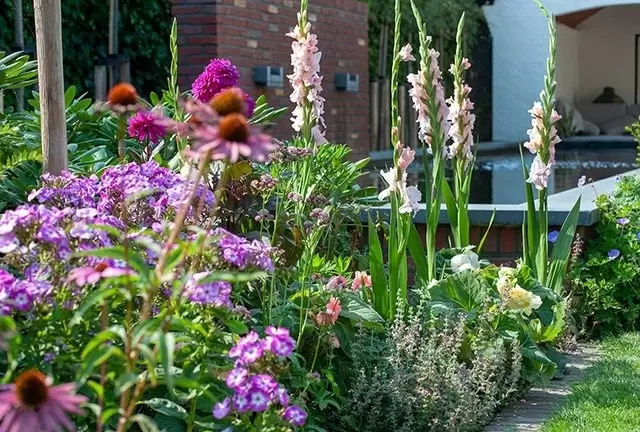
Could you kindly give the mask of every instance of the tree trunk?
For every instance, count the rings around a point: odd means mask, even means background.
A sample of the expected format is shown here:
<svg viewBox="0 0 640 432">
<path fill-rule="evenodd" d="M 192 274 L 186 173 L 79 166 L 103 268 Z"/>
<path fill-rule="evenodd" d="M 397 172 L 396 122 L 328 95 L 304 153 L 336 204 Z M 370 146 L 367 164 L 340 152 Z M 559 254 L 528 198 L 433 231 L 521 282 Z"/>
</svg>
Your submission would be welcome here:
<svg viewBox="0 0 640 432">
<path fill-rule="evenodd" d="M 65 115 L 62 44 L 61 17 L 61 0 L 34 0 L 34 9 L 36 32 L 39 90 L 40 96 L 42 149 L 43 155 L 43 171 L 56 175 L 67 169 L 68 164 L 67 149 L 67 139 Z"/>
</svg>

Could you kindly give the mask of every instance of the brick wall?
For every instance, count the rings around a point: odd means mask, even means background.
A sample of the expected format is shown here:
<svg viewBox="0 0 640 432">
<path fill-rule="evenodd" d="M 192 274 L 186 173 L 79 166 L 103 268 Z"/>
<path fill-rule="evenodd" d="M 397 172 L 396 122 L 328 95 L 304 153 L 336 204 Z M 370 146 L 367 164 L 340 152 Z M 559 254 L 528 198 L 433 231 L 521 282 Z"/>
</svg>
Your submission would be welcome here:
<svg viewBox="0 0 640 432">
<path fill-rule="evenodd" d="M 213 57 L 225 57 L 234 62 L 241 70 L 241 87 L 254 96 L 265 93 L 271 105 L 279 107 L 292 105 L 288 98 L 290 87 L 287 80 L 283 89 L 265 89 L 256 87 L 252 81 L 252 67 L 259 65 L 285 67 L 285 74 L 291 73 L 290 57 L 292 40 L 284 35 L 296 25 L 300 0 L 172 0 L 173 14 L 177 17 L 179 27 L 180 83 L 183 88 L 189 88 L 193 80 Z M 368 9 L 365 3 L 355 0 L 311 0 L 309 18 L 319 39 L 319 48 L 322 52 L 321 71 L 323 75 L 323 95 L 327 101 L 325 107 L 325 120 L 327 124 L 327 137 L 331 142 L 348 143 L 353 148 L 355 157 L 366 157 L 369 150 L 369 87 L 368 64 Z M 346 72 L 359 75 L 360 83 L 359 92 L 355 93 L 335 91 L 335 72 Z M 284 114 L 270 133 L 281 139 L 291 138 L 292 133 L 288 112 Z"/>
</svg>

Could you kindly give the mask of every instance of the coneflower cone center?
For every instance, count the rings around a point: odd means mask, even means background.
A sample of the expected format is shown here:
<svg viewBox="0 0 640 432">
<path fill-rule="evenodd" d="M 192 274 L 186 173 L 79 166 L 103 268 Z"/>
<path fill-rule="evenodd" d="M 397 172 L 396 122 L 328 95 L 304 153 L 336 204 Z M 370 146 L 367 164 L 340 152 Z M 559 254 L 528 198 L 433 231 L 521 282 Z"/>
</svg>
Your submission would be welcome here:
<svg viewBox="0 0 640 432">
<path fill-rule="evenodd" d="M 25 406 L 32 408 L 36 408 L 45 403 L 48 399 L 48 386 L 46 381 L 46 377 L 42 372 L 35 370 L 29 370 L 18 376 L 15 383 L 16 385 L 16 393 L 19 400 Z"/>
<path fill-rule="evenodd" d="M 104 262 L 99 262 L 94 268 L 97 272 L 101 272 L 105 270 L 108 266 L 108 264 Z"/>
<path fill-rule="evenodd" d="M 246 143 L 249 136 L 249 125 L 247 119 L 241 114 L 234 113 L 226 116 L 221 119 L 219 125 L 219 131 L 220 137 L 228 141 Z"/>
<path fill-rule="evenodd" d="M 225 116 L 233 113 L 244 114 L 246 110 L 246 103 L 243 95 L 238 89 L 232 88 L 233 89 L 228 89 L 221 92 L 212 98 L 209 105 L 221 116 Z"/>
<path fill-rule="evenodd" d="M 133 105 L 138 102 L 138 96 L 135 88 L 131 84 L 125 83 L 119 83 L 114 86 L 109 92 L 107 96 L 108 102 L 114 105 L 120 105 L 124 106 Z"/>
</svg>

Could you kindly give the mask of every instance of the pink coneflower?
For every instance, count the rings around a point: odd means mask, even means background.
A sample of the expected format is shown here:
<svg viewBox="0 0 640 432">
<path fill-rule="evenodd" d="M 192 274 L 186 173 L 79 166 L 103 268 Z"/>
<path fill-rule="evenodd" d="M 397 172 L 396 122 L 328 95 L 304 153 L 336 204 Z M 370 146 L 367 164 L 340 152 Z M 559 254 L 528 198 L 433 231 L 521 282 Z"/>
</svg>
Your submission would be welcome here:
<svg viewBox="0 0 640 432">
<path fill-rule="evenodd" d="M 63 430 L 75 431 L 75 426 L 66 413 L 83 414 L 79 406 L 89 400 L 84 396 L 75 394 L 75 383 L 68 383 L 55 386 L 51 386 L 51 379 L 35 369 L 24 372 L 18 376 L 14 384 L 5 385 L 0 393 L 0 431 L 25 431 L 57 432 Z"/>
<path fill-rule="evenodd" d="M 368 288 L 372 286 L 372 280 L 371 276 L 366 273 L 368 272 L 362 271 L 356 271 L 353 282 L 351 287 L 353 291 L 358 291 L 362 289 L 363 286 Z"/>
<path fill-rule="evenodd" d="M 209 102 L 210 105 L 221 117 L 233 113 L 238 113 L 246 115 L 247 119 L 251 117 L 255 108 L 255 102 L 247 93 L 236 87 L 232 87 L 221 91 L 212 98 Z"/>
<path fill-rule="evenodd" d="M 131 272 L 127 269 L 123 268 L 111 267 L 106 262 L 102 262 L 92 267 L 82 267 L 71 270 L 67 280 L 69 282 L 74 282 L 79 286 L 83 286 L 89 284 L 94 284 L 103 279 L 123 276 Z"/>
<path fill-rule="evenodd" d="M 224 89 L 238 86 L 240 75 L 236 66 L 228 59 L 214 58 L 210 62 L 205 69 L 196 79 L 192 85 L 192 93 L 195 98 L 202 102 L 207 103 L 217 94 Z"/>
<path fill-rule="evenodd" d="M 142 142 L 147 141 L 154 144 L 160 141 L 166 134 L 167 127 L 161 122 L 161 118 L 155 111 L 139 111 L 128 120 L 128 132 L 130 136 L 137 139 Z"/>
<path fill-rule="evenodd" d="M 242 156 L 255 161 L 265 161 L 269 154 L 277 148 L 271 137 L 258 131 L 250 126 L 246 117 L 239 113 L 233 113 L 220 117 L 211 106 L 194 101 L 188 101 L 184 109 L 192 116 L 186 124 L 178 124 L 175 129 L 192 139 L 190 155 L 197 158 L 205 155 L 214 160 L 225 160 L 234 163 Z"/>
</svg>

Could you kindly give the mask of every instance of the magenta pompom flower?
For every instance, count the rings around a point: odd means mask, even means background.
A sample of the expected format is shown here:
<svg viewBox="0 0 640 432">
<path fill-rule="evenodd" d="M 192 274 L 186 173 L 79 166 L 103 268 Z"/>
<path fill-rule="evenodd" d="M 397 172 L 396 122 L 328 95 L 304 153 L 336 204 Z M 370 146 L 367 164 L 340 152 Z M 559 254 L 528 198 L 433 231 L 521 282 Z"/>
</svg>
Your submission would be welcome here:
<svg viewBox="0 0 640 432">
<path fill-rule="evenodd" d="M 76 430 L 75 426 L 66 413 L 81 414 L 82 410 L 78 407 L 87 401 L 87 397 L 75 394 L 75 383 L 70 383 L 52 386 L 51 379 L 37 370 L 28 370 L 19 375 L 14 384 L 3 386 L 0 396 L 0 431 L 45 431 Z"/>
<path fill-rule="evenodd" d="M 139 111 L 128 120 L 128 132 L 131 137 L 137 139 L 142 142 L 156 143 L 165 136 L 167 128 L 162 123 L 159 115 L 153 111 Z"/>
<path fill-rule="evenodd" d="M 239 82 L 240 75 L 236 66 L 228 59 L 213 58 L 202 73 L 196 79 L 192 85 L 192 93 L 195 98 L 203 102 L 208 102 L 218 93 L 222 90 L 229 87 L 237 87 Z"/>
</svg>

